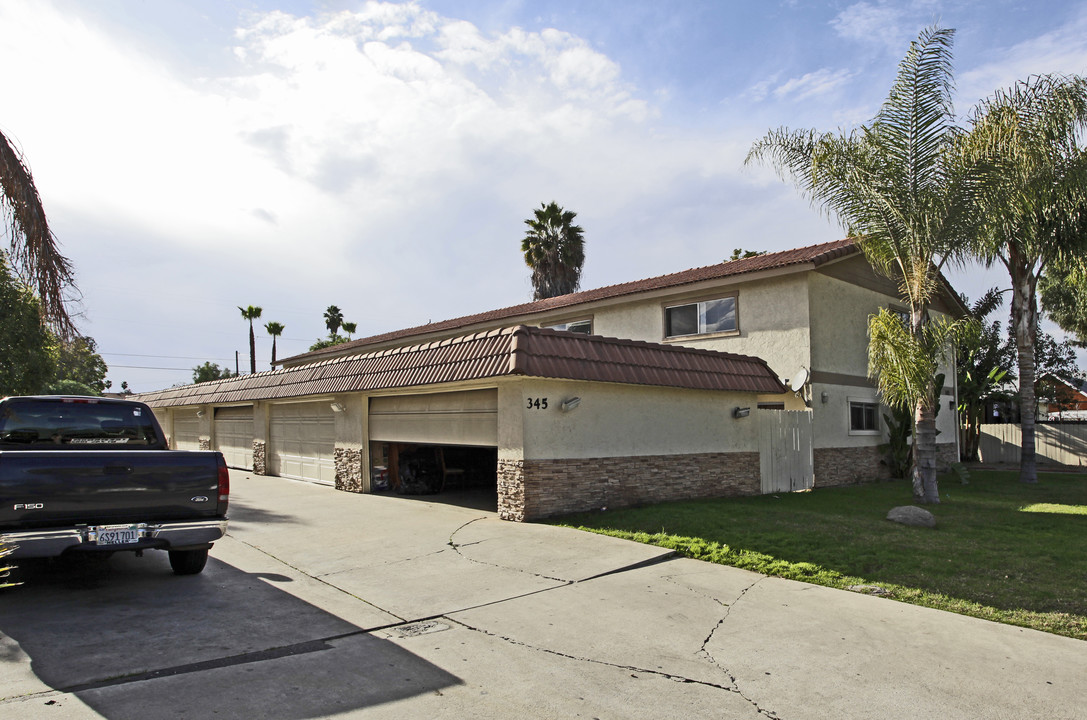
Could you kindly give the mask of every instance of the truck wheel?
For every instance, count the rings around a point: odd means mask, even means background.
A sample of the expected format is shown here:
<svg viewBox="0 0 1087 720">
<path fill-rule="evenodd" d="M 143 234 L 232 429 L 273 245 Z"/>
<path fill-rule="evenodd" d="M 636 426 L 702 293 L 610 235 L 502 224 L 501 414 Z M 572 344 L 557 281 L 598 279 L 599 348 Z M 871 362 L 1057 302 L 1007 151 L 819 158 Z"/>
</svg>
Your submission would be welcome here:
<svg viewBox="0 0 1087 720">
<path fill-rule="evenodd" d="M 208 549 L 187 550 L 169 551 L 169 560 L 174 573 L 178 575 L 186 575 L 197 574 L 201 572 L 205 566 L 208 556 Z"/>
</svg>

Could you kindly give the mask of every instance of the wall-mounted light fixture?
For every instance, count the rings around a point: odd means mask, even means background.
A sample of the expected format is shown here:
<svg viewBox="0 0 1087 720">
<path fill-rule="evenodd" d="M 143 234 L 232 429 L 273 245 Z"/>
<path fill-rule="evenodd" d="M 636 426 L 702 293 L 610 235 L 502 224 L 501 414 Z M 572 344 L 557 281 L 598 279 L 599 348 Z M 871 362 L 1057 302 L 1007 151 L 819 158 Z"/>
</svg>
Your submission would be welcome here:
<svg viewBox="0 0 1087 720">
<path fill-rule="evenodd" d="M 748 417 L 750 413 L 750 407 L 735 407 L 731 414 L 735 418 L 741 418 Z"/>
<path fill-rule="evenodd" d="M 954 410 L 955 408 L 955 401 L 953 400 L 949 400 L 949 410 Z"/>
<path fill-rule="evenodd" d="M 340 413 L 344 412 L 346 409 L 342 403 L 338 402 L 332 402 L 330 406 L 333 412 Z"/>
<path fill-rule="evenodd" d="M 825 391 L 823 391 L 820 396 L 822 404 L 826 404 L 828 402 L 829 398 L 829 393 Z"/>
<path fill-rule="evenodd" d="M 563 412 L 569 412 L 578 407 L 581 401 L 580 397 L 575 396 L 564 401 L 560 404 L 560 410 Z"/>
<path fill-rule="evenodd" d="M 198 418 L 203 418 L 206 414 L 205 410 L 197 410 L 196 414 Z"/>
</svg>

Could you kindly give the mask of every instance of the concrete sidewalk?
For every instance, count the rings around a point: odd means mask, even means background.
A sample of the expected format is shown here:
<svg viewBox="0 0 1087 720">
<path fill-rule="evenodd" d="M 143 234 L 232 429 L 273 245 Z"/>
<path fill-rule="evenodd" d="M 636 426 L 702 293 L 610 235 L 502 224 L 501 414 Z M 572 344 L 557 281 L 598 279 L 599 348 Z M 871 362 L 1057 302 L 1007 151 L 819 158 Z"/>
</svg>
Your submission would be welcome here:
<svg viewBox="0 0 1087 720">
<path fill-rule="evenodd" d="M 1087 646 L 1085 642 L 670 556 L 657 548 L 560 528 L 502 522 L 494 514 L 415 499 L 347 494 L 309 484 L 234 472 L 230 536 L 216 545 L 205 574 L 188 578 L 170 577 L 165 558 L 113 558 L 111 575 L 81 589 L 51 575 L 0 599 L 0 717 L 379 718 L 475 717 L 719 718 L 1083 718 L 1087 704 Z"/>
</svg>

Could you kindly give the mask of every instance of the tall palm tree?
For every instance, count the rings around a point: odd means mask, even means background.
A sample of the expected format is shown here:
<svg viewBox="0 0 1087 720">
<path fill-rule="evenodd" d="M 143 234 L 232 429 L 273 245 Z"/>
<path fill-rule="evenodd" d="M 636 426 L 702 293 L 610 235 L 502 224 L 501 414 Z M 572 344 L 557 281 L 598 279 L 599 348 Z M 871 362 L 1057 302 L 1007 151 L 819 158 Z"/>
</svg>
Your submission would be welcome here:
<svg viewBox="0 0 1087 720">
<path fill-rule="evenodd" d="M 348 339 L 350 340 L 353 334 L 357 329 L 357 322 L 342 322 L 342 328 L 348 335 Z"/>
<path fill-rule="evenodd" d="M 76 292 L 71 262 L 60 253 L 54 234 L 48 224 L 42 203 L 29 168 L 21 155 L 4 135 L 0 132 L 0 209 L 9 228 L 11 241 L 9 262 L 16 275 L 34 289 L 39 297 L 42 318 L 59 337 L 69 339 L 78 334 L 66 306 L 66 294 Z"/>
<path fill-rule="evenodd" d="M 534 299 L 539 300 L 575 292 L 579 289 L 582 267 L 585 259 L 583 229 L 572 223 L 577 213 L 565 210 L 552 202 L 534 211 L 534 218 L 524 220 L 529 229 L 522 241 L 521 249 L 527 266 L 532 269 L 531 279 L 534 290 Z"/>
<path fill-rule="evenodd" d="M 746 162 L 769 161 L 784 179 L 789 176 L 815 207 L 837 218 L 856 239 L 875 270 L 897 282 L 903 300 L 909 304 L 910 318 L 904 333 L 888 332 L 886 312 L 870 320 L 870 370 L 886 403 L 913 411 L 915 461 L 912 475 L 914 494 L 920 502 L 939 503 L 936 475 L 935 411 L 941 389 L 935 386 L 934 373 L 920 371 L 935 366 L 936 356 L 952 329 L 929 321 L 929 306 L 939 284 L 941 266 L 960 257 L 971 230 L 974 186 L 961 165 L 953 161 L 952 149 L 959 133 L 952 107 L 952 29 L 929 28 L 922 32 L 899 65 L 895 83 L 876 117 L 869 124 L 844 134 L 782 128 L 769 133 L 751 148 Z M 890 372 L 896 363 L 904 372 Z"/>
<path fill-rule="evenodd" d="M 987 265 L 1002 264 L 1008 271 L 1012 286 L 1012 328 L 1017 346 L 1022 434 L 1020 481 L 1037 483 L 1035 448 L 1035 342 L 1038 320 L 1038 280 L 1047 268 L 1070 268 L 1087 254 L 1087 150 L 1078 143 L 1087 127 L 1087 79 L 1077 76 L 1042 76 L 1032 77 L 978 104 L 973 114 L 970 134 L 963 139 L 964 156 L 987 169 L 983 176 L 985 191 L 979 198 L 984 222 L 976 251 Z"/>
<path fill-rule="evenodd" d="M 246 308 L 238 307 L 244 320 L 248 320 L 249 324 L 250 365 L 252 374 L 256 372 L 255 347 L 255 337 L 253 327 L 253 320 L 260 318 L 263 308 L 250 305 Z"/>
<path fill-rule="evenodd" d="M 283 324 L 273 321 L 265 324 L 265 330 L 273 339 L 271 358 L 271 367 L 274 368 L 276 361 L 276 338 L 281 335 L 285 328 Z"/>
<path fill-rule="evenodd" d="M 324 317 L 326 327 L 329 331 L 331 337 L 335 337 L 343 322 L 343 313 L 336 305 L 331 305 L 325 310 Z"/>
</svg>

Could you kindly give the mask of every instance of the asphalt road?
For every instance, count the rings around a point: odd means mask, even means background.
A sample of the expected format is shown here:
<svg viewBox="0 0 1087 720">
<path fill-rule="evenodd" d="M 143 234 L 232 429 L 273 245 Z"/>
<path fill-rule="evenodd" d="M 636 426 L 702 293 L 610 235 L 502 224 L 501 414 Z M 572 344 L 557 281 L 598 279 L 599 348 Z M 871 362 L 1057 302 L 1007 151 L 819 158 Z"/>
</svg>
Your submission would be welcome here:
<svg viewBox="0 0 1087 720">
<path fill-rule="evenodd" d="M 294 718 L 778 718 L 785 720 L 872 718 L 1087 718 L 1087 643 L 845 592 L 672 557 L 659 549 L 559 528 L 501 522 L 490 512 L 416 500 L 347 494 L 314 485 L 233 472 L 232 521 L 229 536 L 216 545 L 201 576 L 173 577 L 164 554 L 119 555 L 104 564 L 25 563 L 23 587 L 0 591 L 0 716 L 6 719 Z"/>
</svg>

